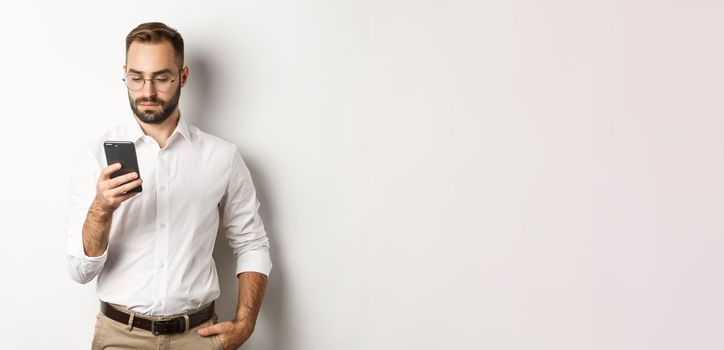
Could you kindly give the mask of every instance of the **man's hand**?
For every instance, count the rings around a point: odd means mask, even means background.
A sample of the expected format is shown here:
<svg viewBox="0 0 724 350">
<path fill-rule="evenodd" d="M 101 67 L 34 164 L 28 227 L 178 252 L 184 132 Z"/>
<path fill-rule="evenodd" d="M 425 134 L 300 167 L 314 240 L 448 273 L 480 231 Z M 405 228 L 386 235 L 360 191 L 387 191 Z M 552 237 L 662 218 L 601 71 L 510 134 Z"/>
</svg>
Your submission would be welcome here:
<svg viewBox="0 0 724 350">
<path fill-rule="evenodd" d="M 253 322 L 242 320 L 234 320 L 233 322 L 229 321 L 222 322 L 211 326 L 198 329 L 197 333 L 203 337 L 212 336 L 218 334 L 221 342 L 225 350 L 236 350 L 250 337 L 253 332 L 255 325 Z"/>
<path fill-rule="evenodd" d="M 108 239 L 113 213 L 120 206 L 122 202 L 136 195 L 139 192 L 125 193 L 142 183 L 142 179 L 135 179 L 138 177 L 137 173 L 131 173 L 111 179 L 110 177 L 113 172 L 121 168 L 120 163 L 115 163 L 102 170 L 97 183 L 97 189 L 95 198 L 88 211 L 82 232 L 83 246 L 85 254 L 92 257 L 100 256 L 107 249 Z"/>
<path fill-rule="evenodd" d="M 202 336 L 211 336 L 218 334 L 224 349 L 227 350 L 235 350 L 249 339 L 254 329 L 265 291 L 268 276 L 258 272 L 250 271 L 246 271 L 236 275 L 239 279 L 239 302 L 235 319 L 233 322 L 223 322 L 207 327 L 198 329 L 197 333 Z"/>
<path fill-rule="evenodd" d="M 138 177 L 138 173 L 134 172 L 113 178 L 110 178 L 111 174 L 121 168 L 121 163 L 114 163 L 103 169 L 97 183 L 97 190 L 94 205 L 107 213 L 113 213 L 120 205 L 124 201 L 138 194 L 138 192 L 126 193 L 130 190 L 140 185 L 144 181 Z"/>
</svg>

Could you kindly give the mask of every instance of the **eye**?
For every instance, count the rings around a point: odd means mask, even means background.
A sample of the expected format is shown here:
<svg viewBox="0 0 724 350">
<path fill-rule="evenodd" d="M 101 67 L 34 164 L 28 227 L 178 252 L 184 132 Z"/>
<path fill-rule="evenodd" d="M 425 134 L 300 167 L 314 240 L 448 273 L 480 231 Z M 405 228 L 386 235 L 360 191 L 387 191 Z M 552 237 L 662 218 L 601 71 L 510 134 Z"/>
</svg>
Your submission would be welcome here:
<svg viewBox="0 0 724 350">
<path fill-rule="evenodd" d="M 144 79 L 139 76 L 129 76 L 128 78 L 130 81 L 138 83 L 139 82 L 144 81 L 142 80 Z"/>
<path fill-rule="evenodd" d="M 166 76 L 158 76 L 153 79 L 159 83 L 166 83 L 170 81 L 170 78 Z"/>
</svg>

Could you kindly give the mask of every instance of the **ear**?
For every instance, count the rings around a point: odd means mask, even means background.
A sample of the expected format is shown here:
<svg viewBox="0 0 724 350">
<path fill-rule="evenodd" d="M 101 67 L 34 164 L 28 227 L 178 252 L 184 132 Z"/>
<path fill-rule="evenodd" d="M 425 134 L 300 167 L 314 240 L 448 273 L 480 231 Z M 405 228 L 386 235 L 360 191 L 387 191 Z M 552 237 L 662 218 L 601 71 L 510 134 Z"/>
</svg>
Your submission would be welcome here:
<svg viewBox="0 0 724 350">
<path fill-rule="evenodd" d="M 183 88 L 186 84 L 188 80 L 189 73 L 189 69 L 187 65 L 181 70 L 181 85 Z"/>
<path fill-rule="evenodd" d="M 123 66 L 123 71 L 125 74 L 127 67 L 127 66 L 125 63 Z"/>
</svg>

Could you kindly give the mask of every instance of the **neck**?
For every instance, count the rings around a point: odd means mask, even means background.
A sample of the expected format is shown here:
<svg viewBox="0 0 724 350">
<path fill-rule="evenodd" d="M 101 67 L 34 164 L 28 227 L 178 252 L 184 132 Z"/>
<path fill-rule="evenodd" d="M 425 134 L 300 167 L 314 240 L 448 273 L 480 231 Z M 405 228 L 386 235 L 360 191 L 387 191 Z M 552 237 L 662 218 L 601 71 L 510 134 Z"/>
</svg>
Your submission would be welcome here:
<svg viewBox="0 0 724 350">
<path fill-rule="evenodd" d="M 165 121 L 159 124 L 148 124 L 141 121 L 134 114 L 134 117 L 137 121 L 145 134 L 150 136 L 158 143 L 160 148 L 164 148 L 168 140 L 177 126 L 180 115 L 180 111 L 178 106 Z"/>
</svg>

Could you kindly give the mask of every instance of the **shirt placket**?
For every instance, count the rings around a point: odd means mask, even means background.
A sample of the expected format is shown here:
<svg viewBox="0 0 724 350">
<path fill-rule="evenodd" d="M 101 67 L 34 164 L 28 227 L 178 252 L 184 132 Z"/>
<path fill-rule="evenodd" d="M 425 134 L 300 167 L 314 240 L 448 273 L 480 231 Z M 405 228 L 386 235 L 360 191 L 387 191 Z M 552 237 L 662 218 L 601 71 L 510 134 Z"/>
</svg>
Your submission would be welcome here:
<svg viewBox="0 0 724 350">
<path fill-rule="evenodd" d="M 167 300 L 168 272 L 169 225 L 170 225 L 168 186 L 169 182 L 169 169 L 167 149 L 159 149 L 157 157 L 156 185 L 157 199 L 157 206 L 156 229 L 157 235 L 155 251 L 156 253 L 155 265 L 156 279 L 156 305 L 163 314 L 167 308 L 166 301 Z"/>
</svg>

